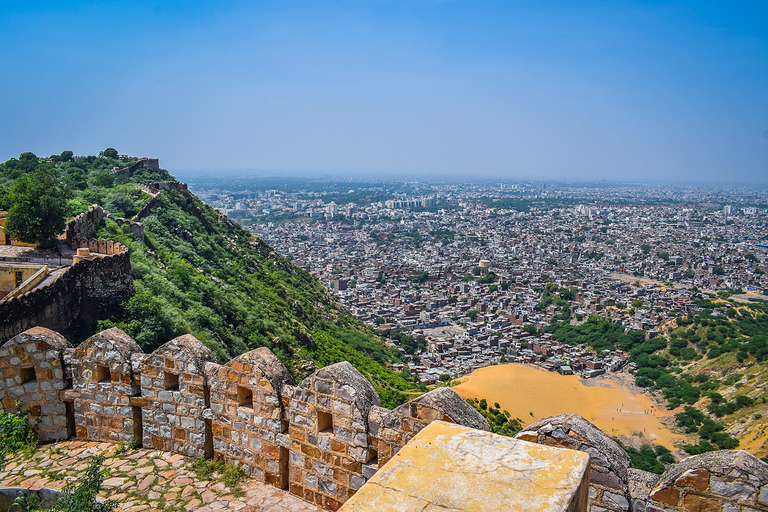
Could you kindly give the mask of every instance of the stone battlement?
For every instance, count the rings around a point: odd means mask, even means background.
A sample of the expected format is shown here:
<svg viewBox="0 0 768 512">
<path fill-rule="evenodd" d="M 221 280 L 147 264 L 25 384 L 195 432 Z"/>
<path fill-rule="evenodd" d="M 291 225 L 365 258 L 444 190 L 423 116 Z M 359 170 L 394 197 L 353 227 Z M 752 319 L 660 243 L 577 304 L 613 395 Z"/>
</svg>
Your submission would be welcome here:
<svg viewBox="0 0 768 512">
<path fill-rule="evenodd" d="M 125 175 L 129 176 L 136 170 L 140 168 L 146 168 L 155 170 L 159 170 L 159 159 L 147 158 L 140 158 L 137 162 L 129 166 L 121 168 L 116 168 L 112 170 L 111 174 L 114 176 L 120 176 Z"/>
<path fill-rule="evenodd" d="M 87 211 L 76 216 L 68 222 L 65 231 L 67 244 L 72 250 L 76 250 L 80 245 L 79 240 L 90 239 L 95 233 L 106 215 L 106 212 L 99 204 L 90 205 Z"/>
<path fill-rule="evenodd" d="M 258 348 L 220 365 L 205 346 L 190 334 L 173 339 L 147 355 L 129 335 L 115 328 L 98 333 L 74 348 L 57 332 L 35 326 L 0 345 L 0 401 L 5 409 L 27 411 L 43 442 L 75 437 L 97 441 L 123 441 L 193 457 L 214 457 L 242 467 L 247 476 L 281 488 L 329 510 L 337 510 L 390 460 L 397 468 L 409 467 L 408 452 L 398 455 L 411 439 L 436 419 L 488 432 L 488 423 L 450 388 L 438 388 L 393 410 L 382 408 L 373 386 L 347 361 L 319 369 L 301 382 L 295 384 L 286 368 L 268 348 Z M 670 467 L 661 477 L 633 469 L 625 452 L 601 430 L 577 415 L 561 415 L 532 424 L 517 436 L 518 443 L 529 442 L 580 451 L 589 455 L 587 506 L 594 511 L 768 510 L 768 466 L 748 453 L 728 451 L 692 457 Z M 472 449 L 459 443 L 476 468 L 486 456 L 491 467 L 507 456 L 495 449 Z M 529 458 L 532 469 L 550 467 L 529 454 L 542 452 L 520 445 L 519 452 Z M 585 503 L 581 494 L 570 503 Z"/>
<path fill-rule="evenodd" d="M 473 408 L 451 390 L 442 388 L 417 398 L 394 410 L 383 409 L 373 386 L 350 363 L 342 362 L 320 369 L 299 383 L 294 383 L 287 369 L 268 348 L 258 348 L 221 365 L 201 342 L 189 334 L 170 341 L 146 355 L 131 337 L 115 328 L 96 334 L 74 349 L 59 333 L 37 326 L 14 337 L 0 347 L 0 403 L 10 411 L 18 406 L 30 415 L 42 441 L 62 440 L 74 435 L 89 440 L 134 442 L 145 447 L 173 452 L 192 457 L 215 457 L 241 466 L 248 476 L 281 488 L 330 510 L 335 510 L 359 489 L 384 461 L 389 459 L 426 425 L 437 418 L 489 431 L 488 424 Z"/>
<path fill-rule="evenodd" d="M 136 183 L 135 188 L 153 196 L 157 195 L 164 189 L 169 189 L 183 191 L 188 190 L 188 184 L 174 181 L 166 181 L 164 182 L 158 182 L 143 184 L 145 183 Z"/>
<path fill-rule="evenodd" d="M 8 339 L 33 326 L 42 326 L 58 330 L 66 330 L 77 317 L 89 322 L 107 317 L 110 311 L 123 300 L 131 296 L 134 292 L 129 253 L 125 246 L 114 241 L 90 239 L 74 239 L 70 242 L 77 252 L 73 259 L 73 265 L 59 270 L 45 281 L 30 290 L 0 302 L 0 339 Z"/>
</svg>

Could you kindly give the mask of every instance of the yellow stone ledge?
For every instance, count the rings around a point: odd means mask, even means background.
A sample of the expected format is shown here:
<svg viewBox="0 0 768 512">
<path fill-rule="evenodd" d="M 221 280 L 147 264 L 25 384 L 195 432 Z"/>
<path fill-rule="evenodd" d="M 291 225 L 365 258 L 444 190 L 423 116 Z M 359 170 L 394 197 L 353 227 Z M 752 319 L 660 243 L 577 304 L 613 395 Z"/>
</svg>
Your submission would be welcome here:
<svg viewBox="0 0 768 512">
<path fill-rule="evenodd" d="M 421 511 L 527 511 L 586 511 L 589 474 L 589 457 L 586 453 L 536 444 L 436 420 L 421 431 L 385 465 L 341 508 L 341 512 L 385 511 L 392 512 Z"/>
</svg>

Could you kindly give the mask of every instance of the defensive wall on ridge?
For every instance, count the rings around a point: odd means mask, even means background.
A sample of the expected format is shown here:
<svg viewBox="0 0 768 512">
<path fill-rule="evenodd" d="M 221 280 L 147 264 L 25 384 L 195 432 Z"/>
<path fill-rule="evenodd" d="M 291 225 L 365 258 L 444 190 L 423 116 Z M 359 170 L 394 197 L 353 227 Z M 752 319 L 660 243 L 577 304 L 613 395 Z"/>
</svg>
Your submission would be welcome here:
<svg viewBox="0 0 768 512">
<path fill-rule="evenodd" d="M 330 510 L 337 510 L 425 427 L 436 419 L 488 432 L 488 423 L 450 388 L 438 388 L 392 410 L 382 408 L 373 386 L 347 362 L 333 363 L 296 384 L 278 358 L 265 347 L 253 350 L 220 365 L 210 351 L 191 335 L 180 336 L 146 355 L 129 335 L 115 328 L 98 333 L 74 348 L 57 332 L 35 326 L 0 345 L 0 403 L 8 410 L 19 408 L 28 413 L 43 442 L 76 437 L 92 440 L 123 441 L 193 457 L 214 457 L 240 466 L 249 477 L 277 486 Z M 625 452 L 602 431 L 578 415 L 566 414 L 542 420 L 523 429 L 516 440 L 584 452 L 589 455 L 588 508 L 593 511 L 768 511 L 768 465 L 744 451 L 720 451 L 692 457 L 671 466 L 660 476 L 633 469 Z M 472 455 L 476 463 L 479 455 L 498 465 L 503 455 L 492 450 Z M 546 461 L 531 461 L 531 465 L 546 467 Z"/>
<path fill-rule="evenodd" d="M 134 171 L 140 168 L 147 168 L 157 170 L 159 169 L 159 159 L 145 158 L 141 158 L 132 165 L 121 168 L 116 168 L 112 170 L 111 174 L 114 176 L 119 176 L 126 175 L 130 176 Z"/>
<path fill-rule="evenodd" d="M 136 189 L 140 190 L 152 196 L 149 202 L 141 208 L 141 210 L 130 220 L 133 222 L 139 222 L 151 212 L 155 208 L 160 204 L 160 195 L 162 191 L 166 189 L 182 191 L 187 191 L 188 187 L 186 183 L 174 182 L 170 181 L 168 182 L 158 182 L 146 184 L 140 183 L 135 184 Z"/>
<path fill-rule="evenodd" d="M 70 249 L 77 252 L 72 267 L 53 274 L 47 281 L 29 291 L 0 303 L 0 339 L 7 339 L 33 326 L 41 326 L 56 330 L 66 330 L 76 318 L 89 322 L 104 318 L 123 300 L 134 293 L 129 254 L 126 247 L 121 244 L 106 240 L 99 240 L 92 238 L 105 218 L 110 216 L 100 205 L 94 204 L 67 223 L 65 234 L 66 242 Z M 187 184 L 171 181 L 145 184 L 136 184 L 136 188 L 153 196 L 132 219 L 114 219 L 128 228 L 137 240 L 144 240 L 143 226 L 140 221 L 160 204 L 161 190 L 170 189 L 184 192 L 188 190 Z M 156 159 L 144 159 L 124 169 L 134 170 L 140 167 L 159 168 Z"/>
</svg>

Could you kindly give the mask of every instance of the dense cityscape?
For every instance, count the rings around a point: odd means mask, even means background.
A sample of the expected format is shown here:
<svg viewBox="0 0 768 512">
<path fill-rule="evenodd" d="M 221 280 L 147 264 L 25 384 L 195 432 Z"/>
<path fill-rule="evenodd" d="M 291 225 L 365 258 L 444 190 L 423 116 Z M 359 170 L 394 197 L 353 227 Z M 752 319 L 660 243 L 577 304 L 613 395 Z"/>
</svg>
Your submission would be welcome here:
<svg viewBox="0 0 768 512">
<path fill-rule="evenodd" d="M 566 374 L 574 373 L 587 378 L 622 369 L 628 363 L 622 351 L 598 353 L 560 343 L 542 329 L 558 321 L 577 324 L 596 314 L 653 338 L 664 323 L 698 309 L 691 294 L 704 291 L 746 301 L 759 299 L 768 289 L 765 239 L 768 197 L 765 189 L 730 189 L 699 186 L 662 187 L 621 185 L 492 184 L 440 185 L 413 182 L 403 185 L 361 184 L 345 193 L 324 191 L 321 187 L 252 190 L 242 184 L 230 191 L 225 185 L 198 187 L 199 196 L 242 224 L 323 281 L 352 313 L 388 335 L 388 342 L 405 353 L 409 372 L 426 384 L 466 374 L 479 367 L 505 362 L 533 363 Z"/>
</svg>

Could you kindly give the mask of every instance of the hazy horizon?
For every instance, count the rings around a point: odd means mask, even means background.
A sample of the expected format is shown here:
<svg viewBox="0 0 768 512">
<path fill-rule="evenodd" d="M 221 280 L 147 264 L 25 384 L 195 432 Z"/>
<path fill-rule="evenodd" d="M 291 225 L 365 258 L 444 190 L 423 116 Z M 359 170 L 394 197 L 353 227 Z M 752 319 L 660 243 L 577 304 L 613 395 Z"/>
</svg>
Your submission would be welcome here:
<svg viewBox="0 0 768 512">
<path fill-rule="evenodd" d="M 0 14 L 0 61 L 4 70 L 0 161 L 30 150 L 43 157 L 67 149 L 89 155 L 111 146 L 126 154 L 156 157 L 174 174 L 244 175 L 252 174 L 405 178 L 431 176 L 534 180 L 768 184 L 768 3 L 747 1 L 732 5 L 715 2 L 524 2 L 414 1 L 373 0 L 358 2 L 113 2 L 106 6 L 96 2 L 6 2 Z"/>
</svg>

